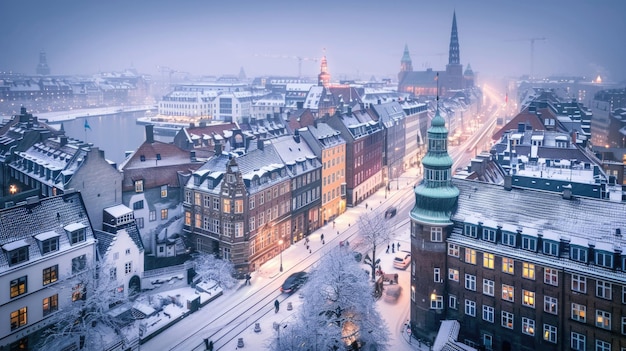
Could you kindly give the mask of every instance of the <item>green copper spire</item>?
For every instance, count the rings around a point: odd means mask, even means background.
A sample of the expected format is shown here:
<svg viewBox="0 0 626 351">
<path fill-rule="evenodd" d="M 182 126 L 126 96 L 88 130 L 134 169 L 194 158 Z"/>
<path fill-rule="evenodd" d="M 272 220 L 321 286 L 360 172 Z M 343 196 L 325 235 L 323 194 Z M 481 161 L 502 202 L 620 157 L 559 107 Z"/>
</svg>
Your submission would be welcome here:
<svg viewBox="0 0 626 351">
<path fill-rule="evenodd" d="M 451 180 L 452 176 L 451 169 L 454 162 L 447 151 L 447 140 L 448 132 L 445 126 L 445 119 L 440 115 L 438 105 L 439 98 L 437 95 L 437 108 L 436 113 L 431 122 L 431 127 L 427 130 L 428 138 L 428 149 L 426 154 L 422 160 L 422 164 L 424 172 L 424 177 L 422 181 L 414 190 L 416 199 L 416 203 L 410 214 L 412 219 L 421 223 L 433 225 L 447 225 L 452 223 L 450 218 L 458 200 L 459 192 L 458 188 L 452 184 Z"/>
</svg>

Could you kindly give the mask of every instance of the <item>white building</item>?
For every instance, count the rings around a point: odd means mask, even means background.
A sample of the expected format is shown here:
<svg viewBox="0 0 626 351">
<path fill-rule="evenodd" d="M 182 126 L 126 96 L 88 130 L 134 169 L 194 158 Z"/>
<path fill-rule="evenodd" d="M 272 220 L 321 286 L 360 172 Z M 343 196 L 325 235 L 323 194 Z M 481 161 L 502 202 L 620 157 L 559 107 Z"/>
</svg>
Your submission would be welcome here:
<svg viewBox="0 0 626 351">
<path fill-rule="evenodd" d="M 6 289 L 0 298 L 0 349 L 20 350 L 32 349 L 38 341 L 37 334 L 53 323 L 55 314 L 74 301 L 83 298 L 84 288 L 78 281 L 74 282 L 78 273 L 85 271 L 95 263 L 96 241 L 80 192 L 72 192 L 39 200 L 35 198 L 0 211 L 0 246 L 2 250 L 0 257 L 0 285 Z"/>
</svg>

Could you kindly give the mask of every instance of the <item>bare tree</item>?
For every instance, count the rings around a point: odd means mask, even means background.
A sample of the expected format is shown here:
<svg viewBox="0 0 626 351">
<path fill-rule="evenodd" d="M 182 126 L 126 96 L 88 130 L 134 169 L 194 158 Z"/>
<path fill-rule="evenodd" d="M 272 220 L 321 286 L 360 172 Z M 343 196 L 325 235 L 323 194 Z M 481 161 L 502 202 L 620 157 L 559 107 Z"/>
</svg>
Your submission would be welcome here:
<svg viewBox="0 0 626 351">
<path fill-rule="evenodd" d="M 221 287 L 228 289 L 235 287 L 237 281 L 234 277 L 235 271 L 233 263 L 230 261 L 217 258 L 214 254 L 199 252 L 194 254 L 193 262 L 195 263 L 194 269 L 196 273 L 196 279 L 200 279 L 202 281 L 214 281 Z"/>
<path fill-rule="evenodd" d="M 358 226 L 360 235 L 363 239 L 363 245 L 370 247 L 372 251 L 370 257 L 369 253 L 365 255 L 364 262 L 371 267 L 371 278 L 373 282 L 376 278 L 375 274 L 376 268 L 380 262 L 380 259 L 377 259 L 377 246 L 387 243 L 391 240 L 391 230 L 388 222 L 383 214 L 378 214 L 366 212 L 359 217 L 358 222 Z"/>
<path fill-rule="evenodd" d="M 275 326 L 277 331 L 276 338 L 270 342 L 270 348 L 275 351 L 292 350 L 338 350 L 359 349 L 364 346 L 381 351 L 388 349 L 388 328 L 377 310 L 368 277 L 355 260 L 350 250 L 335 248 L 322 257 L 318 265 L 310 274 L 307 284 L 304 285 L 302 294 L 304 303 L 298 313 L 296 320 L 280 323 Z"/>
<path fill-rule="evenodd" d="M 110 313 L 112 307 L 126 304 L 129 300 L 116 280 L 105 273 L 99 275 L 93 267 L 88 266 L 80 273 L 64 282 L 60 283 L 66 285 L 58 287 L 60 291 L 71 291 L 71 294 L 59 295 L 59 311 L 55 312 L 53 316 L 54 325 L 42 332 L 42 337 L 36 348 L 42 350 L 59 350 L 71 344 L 79 343 L 81 349 L 96 350 L 104 349 L 109 345 L 119 342 L 124 342 L 125 336 L 121 329 L 130 321 L 121 319 L 117 314 Z M 100 272 L 109 272 L 104 267 Z"/>
</svg>

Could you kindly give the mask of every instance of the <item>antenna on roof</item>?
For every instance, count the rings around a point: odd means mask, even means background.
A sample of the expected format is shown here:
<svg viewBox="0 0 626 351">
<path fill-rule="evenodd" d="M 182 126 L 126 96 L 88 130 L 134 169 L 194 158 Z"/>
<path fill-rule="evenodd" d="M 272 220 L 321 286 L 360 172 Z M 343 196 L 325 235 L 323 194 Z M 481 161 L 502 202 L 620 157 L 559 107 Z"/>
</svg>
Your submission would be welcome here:
<svg viewBox="0 0 626 351">
<path fill-rule="evenodd" d="M 439 81 L 438 83 L 439 78 L 439 74 L 437 71 L 435 79 L 437 87 L 436 103 L 437 115 L 439 112 Z"/>
</svg>

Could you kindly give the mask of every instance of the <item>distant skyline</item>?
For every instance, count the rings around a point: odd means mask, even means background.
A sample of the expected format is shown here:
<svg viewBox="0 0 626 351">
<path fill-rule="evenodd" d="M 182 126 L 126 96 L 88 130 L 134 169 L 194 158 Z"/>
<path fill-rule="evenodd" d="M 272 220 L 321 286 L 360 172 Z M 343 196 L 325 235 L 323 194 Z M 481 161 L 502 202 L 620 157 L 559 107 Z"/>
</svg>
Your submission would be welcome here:
<svg viewBox="0 0 626 351">
<path fill-rule="evenodd" d="M 329 70 L 334 80 L 349 78 L 396 78 L 405 43 L 409 48 L 415 70 L 444 70 L 447 62 L 453 11 L 457 16 L 461 63 L 484 77 L 518 76 L 530 73 L 530 38 L 547 38 L 534 43 L 534 72 L 536 76 L 557 75 L 583 75 L 617 82 L 626 80 L 626 46 L 624 42 L 626 1 L 614 0 L 588 1 L 584 0 L 522 1 L 489 0 L 477 1 L 448 0 L 433 2 L 411 0 L 334 2 L 329 0 L 308 1 L 278 0 L 254 1 L 243 0 L 225 1 L 164 0 L 108 1 L 61 0 L 53 1 L 0 1 L 0 70 L 34 75 L 40 51 L 45 51 L 52 75 L 71 74 L 92 74 L 101 71 L 120 71 L 134 66 L 140 73 L 160 75 L 157 65 L 193 75 L 237 75 L 242 66 L 248 77 L 263 75 L 298 76 L 298 59 L 277 56 L 320 58 L 326 48 Z M 302 76 L 315 76 L 319 71 L 319 61 L 302 60 Z"/>
</svg>

